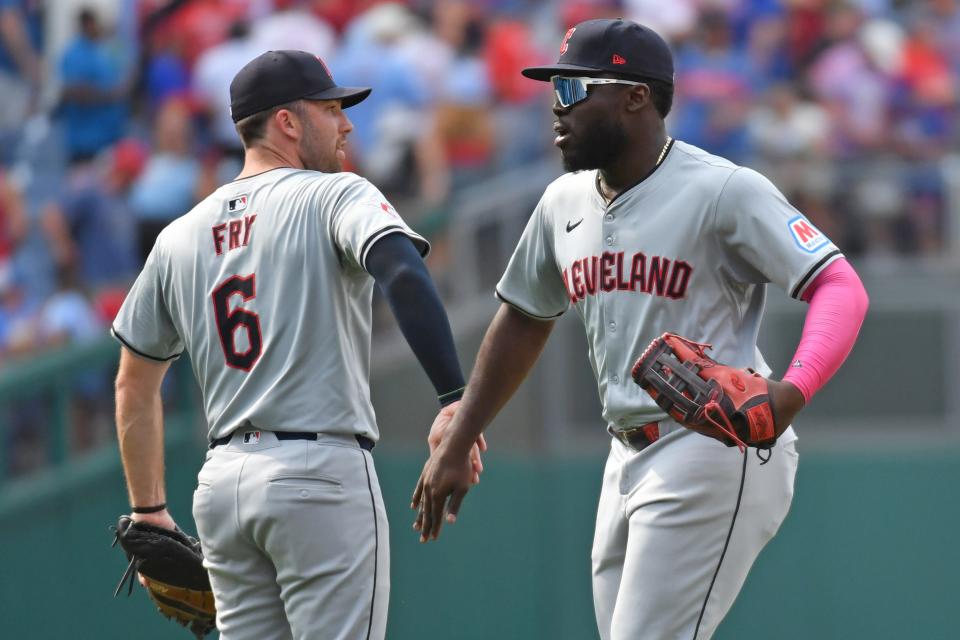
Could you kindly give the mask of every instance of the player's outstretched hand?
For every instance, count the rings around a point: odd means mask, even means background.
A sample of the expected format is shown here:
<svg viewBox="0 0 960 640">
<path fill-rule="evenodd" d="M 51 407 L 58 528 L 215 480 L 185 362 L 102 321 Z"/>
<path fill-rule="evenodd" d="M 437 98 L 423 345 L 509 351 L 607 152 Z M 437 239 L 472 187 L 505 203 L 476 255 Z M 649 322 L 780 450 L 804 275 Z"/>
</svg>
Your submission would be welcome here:
<svg viewBox="0 0 960 640">
<path fill-rule="evenodd" d="M 428 444 L 431 456 L 435 451 L 442 441 L 450 423 L 456 413 L 461 401 L 458 400 L 442 408 L 432 424 L 428 438 Z M 470 457 L 474 472 L 472 483 L 478 485 L 483 468 L 481 453 L 487 452 L 487 444 L 482 433 L 471 448 Z"/>
<path fill-rule="evenodd" d="M 420 532 L 420 542 L 438 539 L 444 519 L 451 524 L 455 522 L 463 499 L 469 490 L 477 473 L 470 453 L 464 453 L 453 450 L 448 440 L 440 443 L 425 464 L 412 498 L 411 508 L 418 511 L 413 528 Z"/>
</svg>

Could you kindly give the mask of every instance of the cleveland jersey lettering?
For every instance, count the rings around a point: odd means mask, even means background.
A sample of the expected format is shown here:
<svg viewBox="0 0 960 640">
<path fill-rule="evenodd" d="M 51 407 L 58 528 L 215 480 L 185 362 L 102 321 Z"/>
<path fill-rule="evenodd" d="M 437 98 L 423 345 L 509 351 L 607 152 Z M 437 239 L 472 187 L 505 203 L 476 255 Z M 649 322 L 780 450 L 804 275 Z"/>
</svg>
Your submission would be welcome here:
<svg viewBox="0 0 960 640">
<path fill-rule="evenodd" d="M 678 299 L 685 297 L 693 268 L 686 261 L 657 256 L 649 258 L 642 252 L 638 252 L 627 258 L 623 251 L 615 253 L 605 252 L 601 255 L 577 260 L 568 269 L 564 269 L 562 275 L 570 301 L 574 304 L 588 295 L 595 295 L 599 292 L 626 291 Z"/>
</svg>

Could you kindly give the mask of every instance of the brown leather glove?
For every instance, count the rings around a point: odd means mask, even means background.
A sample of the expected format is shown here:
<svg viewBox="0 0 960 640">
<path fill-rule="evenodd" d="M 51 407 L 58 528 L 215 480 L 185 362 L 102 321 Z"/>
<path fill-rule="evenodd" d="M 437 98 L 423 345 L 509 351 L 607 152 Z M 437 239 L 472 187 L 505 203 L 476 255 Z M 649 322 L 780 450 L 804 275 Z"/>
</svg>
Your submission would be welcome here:
<svg viewBox="0 0 960 640">
<path fill-rule="evenodd" d="M 728 446 L 738 446 L 742 451 L 748 446 L 767 449 L 773 446 L 781 433 L 777 431 L 769 400 L 767 380 L 752 369 L 739 369 L 718 363 L 704 353 L 711 345 L 692 341 L 676 334 L 665 333 L 650 344 L 636 362 L 632 370 L 632 377 L 674 420 L 688 428 L 716 439 Z"/>
</svg>

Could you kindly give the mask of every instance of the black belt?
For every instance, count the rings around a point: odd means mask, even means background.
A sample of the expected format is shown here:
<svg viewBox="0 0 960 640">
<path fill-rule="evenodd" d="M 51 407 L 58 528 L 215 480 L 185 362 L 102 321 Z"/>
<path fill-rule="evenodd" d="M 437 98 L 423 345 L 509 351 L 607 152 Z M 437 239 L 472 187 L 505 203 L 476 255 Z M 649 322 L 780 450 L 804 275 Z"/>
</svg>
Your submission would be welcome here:
<svg viewBox="0 0 960 640">
<path fill-rule="evenodd" d="M 314 441 L 318 440 L 319 434 L 312 432 L 294 432 L 272 431 L 278 440 L 307 440 Z M 372 451 L 375 445 L 373 440 L 365 436 L 357 434 L 355 438 L 361 448 L 367 451 Z M 214 440 L 210 443 L 209 448 L 214 448 L 221 445 L 228 444 L 232 437 L 232 434 Z"/>
<path fill-rule="evenodd" d="M 643 425 L 622 430 L 611 431 L 612 435 L 626 445 L 638 451 L 643 449 L 659 439 L 660 435 L 658 422 L 654 422 Z"/>
</svg>

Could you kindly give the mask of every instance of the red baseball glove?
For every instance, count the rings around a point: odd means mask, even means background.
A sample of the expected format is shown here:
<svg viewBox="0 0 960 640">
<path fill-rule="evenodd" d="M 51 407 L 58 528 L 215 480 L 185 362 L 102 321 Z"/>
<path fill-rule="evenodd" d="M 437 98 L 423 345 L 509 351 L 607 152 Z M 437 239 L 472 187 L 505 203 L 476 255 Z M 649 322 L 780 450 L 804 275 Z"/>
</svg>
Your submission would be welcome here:
<svg viewBox="0 0 960 640">
<path fill-rule="evenodd" d="M 767 380 L 751 369 L 740 369 L 720 364 L 704 353 L 711 345 L 692 341 L 672 333 L 665 333 L 649 345 L 632 368 L 632 378 L 677 422 L 693 430 L 716 439 L 728 446 L 738 446 L 742 451 L 748 446 L 766 449 L 772 447 L 780 434 L 776 428 L 768 394 Z"/>
</svg>

